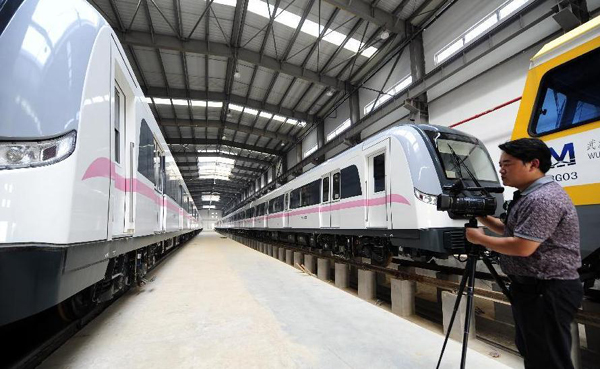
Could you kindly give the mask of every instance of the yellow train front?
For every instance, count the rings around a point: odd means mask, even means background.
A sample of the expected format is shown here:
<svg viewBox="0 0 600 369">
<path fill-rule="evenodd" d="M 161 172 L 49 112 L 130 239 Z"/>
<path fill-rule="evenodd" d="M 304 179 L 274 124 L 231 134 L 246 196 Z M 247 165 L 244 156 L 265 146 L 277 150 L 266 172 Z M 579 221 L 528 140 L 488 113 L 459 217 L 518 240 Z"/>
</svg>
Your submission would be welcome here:
<svg viewBox="0 0 600 369">
<path fill-rule="evenodd" d="M 600 16 L 588 22 L 546 45 L 532 58 L 519 111 L 511 139 L 526 137 L 537 137 L 546 142 L 551 149 L 553 157 L 552 167 L 548 174 L 564 187 L 575 205 L 579 216 L 581 235 L 581 249 L 584 266 L 582 278 L 592 284 L 600 272 Z"/>
</svg>

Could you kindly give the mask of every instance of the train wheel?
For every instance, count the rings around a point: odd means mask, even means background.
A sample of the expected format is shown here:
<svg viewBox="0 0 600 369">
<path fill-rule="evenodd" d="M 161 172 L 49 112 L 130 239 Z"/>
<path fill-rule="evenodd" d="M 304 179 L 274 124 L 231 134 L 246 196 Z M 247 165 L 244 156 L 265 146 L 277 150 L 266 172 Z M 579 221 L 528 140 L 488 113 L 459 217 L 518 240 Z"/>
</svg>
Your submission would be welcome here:
<svg viewBox="0 0 600 369">
<path fill-rule="evenodd" d="M 92 309 L 93 304 L 90 291 L 84 290 L 71 297 L 57 305 L 58 314 L 63 321 L 69 322 L 73 321 L 82 317 Z"/>
<path fill-rule="evenodd" d="M 387 267 L 391 263 L 393 255 L 391 251 L 387 245 L 382 246 L 373 246 L 370 248 L 371 254 L 371 261 L 373 265 Z"/>
</svg>

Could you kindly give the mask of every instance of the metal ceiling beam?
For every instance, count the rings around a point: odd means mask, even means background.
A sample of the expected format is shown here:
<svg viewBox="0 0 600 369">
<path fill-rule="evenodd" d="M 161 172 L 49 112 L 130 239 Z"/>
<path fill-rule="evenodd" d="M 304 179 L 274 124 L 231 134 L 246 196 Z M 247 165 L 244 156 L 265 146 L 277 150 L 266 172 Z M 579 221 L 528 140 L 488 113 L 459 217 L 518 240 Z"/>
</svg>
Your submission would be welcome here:
<svg viewBox="0 0 600 369">
<path fill-rule="evenodd" d="M 403 20 L 398 17 L 393 15 L 389 12 L 374 6 L 366 2 L 359 0 L 324 0 L 328 3 L 334 6 L 365 20 L 375 24 L 397 34 L 404 34 L 405 30 L 405 25 Z"/>
<path fill-rule="evenodd" d="M 238 142 L 219 139 L 185 138 L 166 138 L 167 144 L 172 145 L 226 145 L 226 146 L 238 148 L 246 150 L 251 150 L 256 152 L 279 156 L 282 155 L 282 151 L 274 150 L 263 147 L 246 144 Z"/>
<path fill-rule="evenodd" d="M 233 193 L 239 193 L 243 191 L 243 188 L 239 187 L 235 187 L 219 185 L 213 185 L 207 184 L 205 185 L 200 185 L 202 186 L 194 185 L 190 185 L 189 184 L 188 189 L 192 194 L 197 193 L 203 191 L 211 190 L 215 191 Z"/>
<path fill-rule="evenodd" d="M 235 163 L 233 169 L 235 170 L 246 171 L 250 171 L 256 173 L 263 173 L 265 170 L 265 168 L 257 168 L 237 163 Z M 193 163 L 189 163 L 181 162 L 177 164 L 180 170 L 187 170 L 191 171 L 192 170 L 198 173 L 198 168 L 197 164 Z"/>
<path fill-rule="evenodd" d="M 269 166 L 272 165 L 272 162 L 265 160 L 236 155 L 220 153 L 193 152 L 172 152 L 171 153 L 174 158 L 186 158 L 209 157 L 218 157 L 244 161 L 251 163 L 254 163 L 265 166 Z"/>
<path fill-rule="evenodd" d="M 315 121 L 315 116 L 305 113 L 297 112 L 279 105 L 270 104 L 257 100 L 248 99 L 245 97 L 237 95 L 228 95 L 222 92 L 205 91 L 197 90 L 190 90 L 189 93 L 184 89 L 171 89 L 167 92 L 166 88 L 158 87 L 148 87 L 144 92 L 147 97 L 160 98 L 164 98 L 187 99 L 217 101 L 228 102 L 267 112 L 268 113 L 275 114 L 302 120 L 311 123 Z"/>
<path fill-rule="evenodd" d="M 164 126 L 195 127 L 204 128 L 214 128 L 227 129 L 254 135 L 276 139 L 288 143 L 292 143 L 296 142 L 296 138 L 266 130 L 252 127 L 245 125 L 224 121 L 214 120 L 185 120 L 163 119 L 158 123 Z"/>
<path fill-rule="evenodd" d="M 183 41 L 174 36 L 154 34 L 154 39 L 149 33 L 136 31 L 132 31 L 125 34 L 119 31 L 115 31 L 123 44 L 128 45 L 138 46 L 158 49 L 217 56 L 229 58 L 234 58 L 235 50 L 228 45 L 222 43 L 210 42 L 203 40 L 191 40 Z M 332 77 L 325 75 L 321 75 L 316 72 L 304 69 L 299 66 L 288 63 L 269 56 L 261 56 L 259 52 L 241 48 L 237 50 L 238 60 L 257 65 L 261 67 L 276 71 L 311 82 L 339 90 L 344 89 L 344 82 Z"/>
</svg>

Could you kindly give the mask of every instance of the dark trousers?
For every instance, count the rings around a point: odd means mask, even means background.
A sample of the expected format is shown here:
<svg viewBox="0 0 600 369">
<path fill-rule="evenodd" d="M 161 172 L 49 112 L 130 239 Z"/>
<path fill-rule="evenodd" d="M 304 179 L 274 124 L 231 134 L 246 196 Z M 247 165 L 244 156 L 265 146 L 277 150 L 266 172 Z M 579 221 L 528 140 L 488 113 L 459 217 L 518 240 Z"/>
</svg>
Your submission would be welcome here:
<svg viewBox="0 0 600 369">
<path fill-rule="evenodd" d="M 512 301 L 512 309 L 516 327 L 516 346 L 523 357 L 526 369 L 551 368 L 564 369 L 573 368 L 570 351 L 572 342 L 570 326 L 581 303 L 583 295 L 582 283 L 578 280 L 528 280 L 511 283 L 510 290 Z"/>
</svg>

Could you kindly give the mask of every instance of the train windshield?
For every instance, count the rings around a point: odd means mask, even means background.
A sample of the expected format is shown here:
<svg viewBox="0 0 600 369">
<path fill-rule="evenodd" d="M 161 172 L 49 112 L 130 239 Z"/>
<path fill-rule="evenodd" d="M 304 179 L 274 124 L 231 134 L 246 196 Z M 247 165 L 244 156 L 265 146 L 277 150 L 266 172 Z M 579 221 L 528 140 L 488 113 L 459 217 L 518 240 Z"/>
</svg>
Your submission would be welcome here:
<svg viewBox="0 0 600 369">
<path fill-rule="evenodd" d="M 11 0 L 13 1 L 5 0 L 0 0 L 0 36 L 4 30 L 23 1 L 24 0 Z"/>
<path fill-rule="evenodd" d="M 487 152 L 483 146 L 479 145 L 478 141 L 466 136 L 435 132 L 435 135 L 430 135 L 440 159 L 445 175 L 447 179 L 461 179 L 470 180 L 469 170 L 478 181 L 497 181 L 498 179 L 494 166 Z"/>
</svg>

